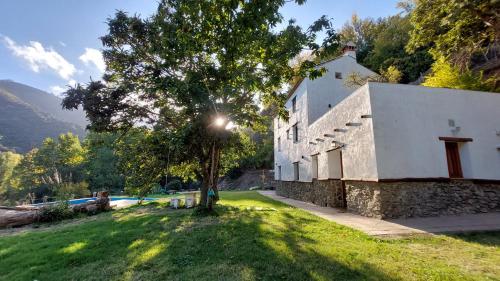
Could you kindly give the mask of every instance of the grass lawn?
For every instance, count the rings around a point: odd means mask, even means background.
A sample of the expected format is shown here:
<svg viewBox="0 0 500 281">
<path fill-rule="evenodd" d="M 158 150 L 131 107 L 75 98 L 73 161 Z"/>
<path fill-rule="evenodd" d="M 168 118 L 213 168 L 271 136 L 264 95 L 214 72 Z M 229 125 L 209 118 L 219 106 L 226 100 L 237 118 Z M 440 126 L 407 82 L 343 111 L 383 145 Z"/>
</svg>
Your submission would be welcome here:
<svg viewBox="0 0 500 281">
<path fill-rule="evenodd" d="M 500 280 L 500 233 L 457 236 L 444 236 L 391 240 L 381 240 L 367 236 L 362 233 L 336 224 L 264 197 L 255 192 L 222 192 L 222 201 L 217 208 L 220 215 L 216 217 L 194 217 L 191 210 L 175 210 L 165 209 L 153 204 L 106 213 L 76 221 L 71 221 L 47 228 L 43 227 L 22 233 L 0 237 L 0 280 L 221 280 L 496 280 Z"/>
</svg>

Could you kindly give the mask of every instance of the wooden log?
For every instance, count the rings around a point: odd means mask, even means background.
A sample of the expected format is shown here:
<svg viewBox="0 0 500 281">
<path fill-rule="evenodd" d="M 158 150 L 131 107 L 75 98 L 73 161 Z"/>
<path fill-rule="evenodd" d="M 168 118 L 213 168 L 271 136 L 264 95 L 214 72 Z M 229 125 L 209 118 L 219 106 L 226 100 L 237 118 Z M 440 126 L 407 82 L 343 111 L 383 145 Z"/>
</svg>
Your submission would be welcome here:
<svg viewBox="0 0 500 281">
<path fill-rule="evenodd" d="M 38 219 L 38 211 L 33 210 L 23 211 L 18 210 L 0 209 L 0 228 L 9 227 L 20 226 L 30 224 L 34 222 Z"/>
</svg>

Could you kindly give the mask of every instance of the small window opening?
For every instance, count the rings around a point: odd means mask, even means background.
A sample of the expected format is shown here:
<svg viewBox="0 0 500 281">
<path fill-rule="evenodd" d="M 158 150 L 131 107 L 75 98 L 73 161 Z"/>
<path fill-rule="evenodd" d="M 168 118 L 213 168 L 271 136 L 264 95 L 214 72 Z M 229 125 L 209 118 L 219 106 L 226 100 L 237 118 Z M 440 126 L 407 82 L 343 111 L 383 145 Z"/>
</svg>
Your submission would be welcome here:
<svg viewBox="0 0 500 281">
<path fill-rule="evenodd" d="M 295 162 L 293 163 L 294 171 L 294 180 L 297 181 L 298 181 L 300 177 L 299 176 L 299 162 Z"/>
<path fill-rule="evenodd" d="M 294 142 L 298 142 L 299 139 L 298 134 L 298 126 L 296 123 L 295 126 L 294 124 L 292 128 L 293 132 L 293 140 Z"/>
</svg>

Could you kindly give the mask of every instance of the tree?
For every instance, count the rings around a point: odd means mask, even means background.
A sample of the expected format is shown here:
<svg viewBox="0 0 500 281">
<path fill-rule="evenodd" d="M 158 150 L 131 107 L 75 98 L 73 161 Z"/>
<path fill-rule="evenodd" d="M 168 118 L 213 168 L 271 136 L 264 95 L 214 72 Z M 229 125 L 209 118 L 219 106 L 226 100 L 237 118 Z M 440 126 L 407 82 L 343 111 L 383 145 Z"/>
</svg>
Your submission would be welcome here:
<svg viewBox="0 0 500 281">
<path fill-rule="evenodd" d="M 385 70 L 381 68 L 379 72 L 382 74 L 378 74 L 365 76 L 358 72 L 349 73 L 347 77 L 344 82 L 344 86 L 351 88 L 358 88 L 362 86 L 368 82 L 393 83 L 397 83 L 401 80 L 402 74 L 395 66 L 390 66 Z"/>
<path fill-rule="evenodd" d="M 466 69 L 470 64 L 472 57 L 479 53 L 486 53 L 494 44 L 498 45 L 500 33 L 500 18 L 498 12 L 500 8 L 498 0 L 417 0 L 414 8 L 411 13 L 411 21 L 413 28 L 410 35 L 411 38 L 407 46 L 408 51 L 413 52 L 419 48 L 423 47 L 430 46 L 430 51 L 436 60 L 443 57 L 461 70 Z"/>
<path fill-rule="evenodd" d="M 16 166 L 13 171 L 9 193 L 8 197 L 9 197 L 11 201 L 20 199 L 24 197 L 27 193 L 32 191 L 33 189 L 41 184 L 39 175 L 41 172 L 40 168 L 36 166 L 34 160 L 35 156 L 38 151 L 37 149 L 33 149 L 24 155 L 21 160 Z"/>
<path fill-rule="evenodd" d="M 86 137 L 84 141 L 85 157 L 84 163 L 85 169 L 85 176 L 86 180 L 89 184 L 90 189 L 96 191 L 101 191 L 106 190 L 115 192 L 124 190 L 124 175 L 119 168 L 119 158 L 116 152 L 116 142 L 119 136 L 118 134 L 108 133 L 100 133 L 90 132 Z"/>
<path fill-rule="evenodd" d="M 13 172 L 15 168 L 19 163 L 22 159 L 22 155 L 17 154 L 12 152 L 0 152 L 0 202 L 7 200 L 7 195 L 12 186 Z"/>
<path fill-rule="evenodd" d="M 53 186 L 64 183 L 75 183 L 83 180 L 83 169 L 84 151 L 77 136 L 70 133 L 62 134 L 58 137 L 57 141 L 51 138 L 45 139 L 41 147 L 39 148 L 34 157 L 34 163 L 38 170 L 41 183 Z"/>
<path fill-rule="evenodd" d="M 360 19 L 354 14 L 350 22 L 344 25 L 340 33 L 343 42 L 351 41 L 355 43 L 358 49 L 357 54 L 358 62 L 367 67 L 374 70 L 387 70 L 390 66 L 395 67 L 400 71 L 401 76 L 398 82 L 407 83 L 414 81 L 430 68 L 432 62 L 432 58 L 425 47 L 418 48 L 412 53 L 405 52 L 405 47 L 408 43 L 409 39 L 409 34 L 412 29 L 408 14 L 399 14 L 375 20 L 369 18 Z"/>
<path fill-rule="evenodd" d="M 339 33 L 343 45 L 349 42 L 353 42 L 357 48 L 357 57 L 358 61 L 363 62 L 367 59 L 371 50 L 373 49 L 373 45 L 377 35 L 380 29 L 380 19 L 378 22 L 370 18 L 360 19 L 357 14 L 353 14 L 350 21 L 345 23 Z"/>
<path fill-rule="evenodd" d="M 277 25 L 283 21 L 279 8 L 285 4 L 286 0 L 251 1 L 162 0 L 156 14 L 145 20 L 119 11 L 108 21 L 109 33 L 101 38 L 104 46 L 103 53 L 107 68 L 102 81 L 93 81 L 86 85 L 78 85 L 66 92 L 63 104 L 65 108 L 74 109 L 82 105 L 91 123 L 90 128 L 97 131 L 127 130 L 145 123 L 153 133 L 143 145 L 134 144 L 137 153 L 146 153 L 163 162 L 170 150 L 175 162 L 192 168 L 202 181 L 201 202 L 209 211 L 218 198 L 217 183 L 221 168 L 221 158 L 234 147 L 234 132 L 225 129 L 234 126 L 254 126 L 262 121 L 255 99 L 259 97 L 264 104 L 275 102 L 283 105 L 285 99 L 282 93 L 283 85 L 295 76 L 315 78 L 322 75 L 326 69 L 316 67 L 313 61 L 307 60 L 298 68 L 292 68 L 288 62 L 306 48 L 311 49 L 314 55 L 320 58 L 334 52 L 338 47 L 338 37 L 327 17 L 322 17 L 305 32 L 292 20 L 282 31 L 275 31 Z M 160 175 L 167 167 L 151 165 L 150 178 Z M 322 44 L 315 43 L 317 31 L 326 30 L 326 37 Z M 284 107 L 280 106 L 279 114 L 287 117 Z M 151 185 L 146 183 L 138 187 L 148 189 Z M 301 5 L 304 0 L 296 0 Z"/>
<path fill-rule="evenodd" d="M 143 197 L 154 187 L 160 182 L 160 178 L 167 173 L 167 159 L 168 151 L 164 151 L 168 146 L 162 141 L 168 137 L 160 132 L 144 128 L 131 128 L 128 132 L 117 139 L 116 146 L 116 153 L 118 160 L 119 170 L 123 172 L 124 176 L 124 186 L 127 193 L 136 195 Z"/>
<path fill-rule="evenodd" d="M 432 73 L 425 77 L 425 81 L 421 84 L 430 87 L 440 87 L 457 89 L 461 89 L 485 91 L 500 92 L 500 88 L 496 84 L 497 79 L 494 77 L 484 79 L 481 72 L 476 73 L 468 69 L 461 71 L 458 67 L 454 66 L 443 58 L 439 58 L 432 66 Z"/>
</svg>

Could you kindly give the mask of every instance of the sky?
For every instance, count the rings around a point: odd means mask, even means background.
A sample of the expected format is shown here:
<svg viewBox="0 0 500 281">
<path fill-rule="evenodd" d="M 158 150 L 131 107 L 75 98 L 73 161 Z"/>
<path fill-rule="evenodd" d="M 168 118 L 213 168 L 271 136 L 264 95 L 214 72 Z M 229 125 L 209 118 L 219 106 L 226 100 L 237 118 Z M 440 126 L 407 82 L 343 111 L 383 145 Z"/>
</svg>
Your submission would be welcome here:
<svg viewBox="0 0 500 281">
<path fill-rule="evenodd" d="M 9 79 L 32 86 L 57 95 L 76 82 L 83 83 L 93 80 L 99 80 L 105 67 L 100 51 L 102 47 L 99 37 L 107 33 L 106 19 L 112 16 L 116 10 L 122 10 L 132 14 L 138 14 L 145 17 L 152 14 L 157 7 L 157 1 L 152 0 L 13 0 L 1 0 L 0 5 L 0 79 Z M 339 29 L 355 13 L 362 18 L 368 17 L 377 18 L 398 13 L 396 6 L 397 0 L 309 0 L 303 5 L 299 6 L 291 1 L 282 8 L 281 12 L 286 20 L 294 18 L 298 24 L 306 28 L 319 17 L 326 15 L 333 20 L 335 28 Z"/>
</svg>

